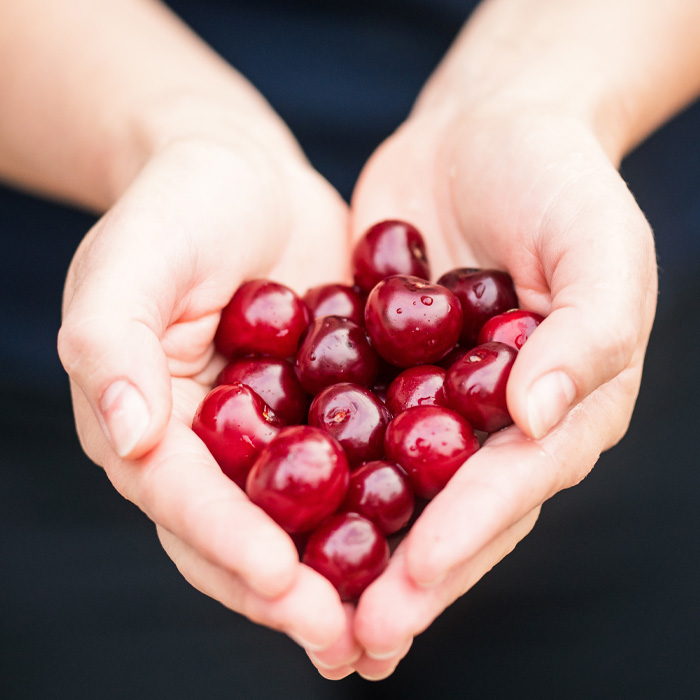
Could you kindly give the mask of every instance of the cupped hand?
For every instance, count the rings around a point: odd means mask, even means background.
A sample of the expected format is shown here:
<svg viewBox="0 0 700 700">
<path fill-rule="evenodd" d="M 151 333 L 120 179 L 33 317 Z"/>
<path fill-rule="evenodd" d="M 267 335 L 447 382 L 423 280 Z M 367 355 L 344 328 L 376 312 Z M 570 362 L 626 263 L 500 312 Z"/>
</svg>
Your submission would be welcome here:
<svg viewBox="0 0 700 700">
<path fill-rule="evenodd" d="M 221 310 L 242 280 L 270 276 L 300 291 L 323 281 L 347 277 L 349 231 L 346 206 L 332 188 L 310 167 L 295 147 L 278 138 L 234 136 L 221 142 L 211 138 L 174 140 L 156 151 L 115 205 L 103 217 L 81 243 L 70 268 L 65 289 L 63 325 L 59 337 L 59 354 L 70 376 L 78 434 L 86 453 L 103 468 L 118 491 L 140 508 L 156 523 L 162 544 L 185 577 L 200 590 L 255 621 L 288 633 L 308 649 L 324 648 L 335 641 L 346 629 L 346 616 L 336 592 L 326 580 L 300 563 L 293 541 L 225 476 L 190 426 L 195 411 L 224 362 L 214 351 L 213 339 Z"/>
<path fill-rule="evenodd" d="M 644 354 L 655 310 L 656 271 L 653 241 L 647 222 L 592 130 L 581 120 L 554 110 L 504 101 L 460 106 L 446 98 L 419 102 L 410 119 L 378 149 L 361 174 L 352 202 L 353 228 L 357 236 L 378 220 L 397 217 L 414 223 L 425 235 L 435 277 L 454 267 L 470 266 L 505 269 L 512 275 L 521 306 L 547 316 L 520 352 L 509 380 L 507 399 L 515 424 L 491 436 L 429 504 L 392 557 L 387 571 L 364 592 L 354 614 L 354 632 L 364 654 L 358 659 L 331 649 L 313 657 L 339 676 L 354 669 L 367 678 L 381 678 L 391 673 L 416 636 L 516 546 L 535 524 L 542 503 L 561 490 L 578 483 L 591 470 L 601 452 L 615 444 L 625 433 L 639 388 Z"/>
</svg>

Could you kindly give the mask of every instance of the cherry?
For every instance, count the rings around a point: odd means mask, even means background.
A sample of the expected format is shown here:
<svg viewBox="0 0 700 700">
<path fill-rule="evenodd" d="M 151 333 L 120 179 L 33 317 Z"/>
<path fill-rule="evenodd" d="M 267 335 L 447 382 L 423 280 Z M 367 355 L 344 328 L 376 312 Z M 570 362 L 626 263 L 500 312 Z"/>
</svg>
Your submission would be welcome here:
<svg viewBox="0 0 700 700">
<path fill-rule="evenodd" d="M 360 325 L 364 325 L 364 309 L 365 299 L 356 288 L 340 284 L 326 284 L 309 289 L 304 296 L 304 300 L 314 318 L 331 315 L 347 318 Z"/>
<path fill-rule="evenodd" d="M 506 384 L 518 352 L 513 348 L 500 342 L 491 342 L 476 347 L 468 352 L 448 370 L 444 387 L 448 405 L 468 420 L 475 429 L 491 433 L 504 427 L 513 422 L 508 410 L 506 400 Z"/>
<path fill-rule="evenodd" d="M 281 284 L 267 280 L 259 279 L 246 282 L 240 286 L 222 312 L 221 317 L 214 341 L 217 350 L 227 357 L 255 354 L 283 358 L 292 357 L 296 351 L 301 337 L 308 325 L 310 316 L 305 304 L 292 290 Z"/>
<path fill-rule="evenodd" d="M 456 412 L 447 408 L 436 406 L 419 406 L 411 408 L 397 415 L 388 426 L 385 436 L 385 446 L 388 459 L 397 463 L 406 471 L 417 496 L 427 499 L 434 497 L 446 484 L 463 463 L 480 447 L 471 425 Z"/>
<path fill-rule="evenodd" d="M 428 280 L 430 276 L 430 268 L 427 258 L 425 244 L 422 236 L 416 228 L 405 222 L 394 220 L 387 220 L 372 226 L 356 244 L 352 256 L 352 269 L 356 285 L 367 294 L 373 287 L 384 278 L 397 274 L 410 275 Z"/>
<path fill-rule="evenodd" d="M 192 429 L 205 444 L 225 474 L 243 488 L 249 471 L 258 455 L 280 432 L 281 424 L 279 420 L 259 396 L 248 387 L 238 382 L 214 388 L 199 405 L 193 418 Z"/>
<path fill-rule="evenodd" d="M 446 355 L 455 345 L 459 337 L 462 324 L 462 314 L 459 300 L 445 287 L 433 284 L 412 276 L 397 275 L 385 279 L 376 285 L 369 295 L 365 309 L 365 325 L 371 341 L 378 353 L 387 361 L 400 367 L 434 363 Z"/>
<path fill-rule="evenodd" d="M 543 320 L 542 316 L 534 312 L 517 309 L 512 309 L 487 320 L 479 332 L 478 339 L 478 344 L 482 344 L 495 341 L 504 343 L 519 351 L 535 329 Z"/>
<path fill-rule="evenodd" d="M 319 429 L 309 426 L 295 426 L 282 429 L 277 437 L 261 452 L 250 470 L 246 483 L 246 490 L 251 501 L 259 506 L 289 533 L 299 533 L 313 529 L 338 508 L 345 498 L 349 481 L 349 469 L 347 459 L 341 447 L 330 435 Z"/>
<path fill-rule="evenodd" d="M 395 533 L 407 525 L 414 511 L 415 499 L 406 474 L 401 468 L 390 462 L 378 460 L 367 462 L 351 473 L 347 495 L 342 509 L 349 512 L 356 512 L 374 522 L 385 535 Z"/>
<path fill-rule="evenodd" d="M 387 541 L 375 524 L 369 520 L 355 513 L 335 514 L 310 535 L 303 557 L 303 562 L 320 573 L 332 583 L 343 601 L 355 601 L 369 584 L 377 578 L 386 568 L 389 558 L 389 547 Z"/>
<path fill-rule="evenodd" d="M 381 401 L 368 390 L 358 385 L 350 383 L 338 383 L 325 388 L 314 398 L 309 411 L 308 424 L 324 430 L 337 440 L 345 451 L 351 468 L 359 465 L 363 462 L 384 457 L 384 433 L 392 416 Z"/>
<path fill-rule="evenodd" d="M 386 405 L 389 410 L 394 415 L 414 406 L 425 405 L 446 405 L 446 400 L 443 391 L 443 387 L 446 371 L 440 367 L 433 365 L 420 365 L 407 369 L 398 375 L 389 387 L 386 397 Z"/>
<path fill-rule="evenodd" d="M 239 382 L 249 387 L 263 399 L 285 425 L 301 424 L 305 422 L 311 398 L 302 388 L 290 363 L 283 359 L 258 357 L 249 357 L 234 360 L 223 369 L 216 380 L 217 385 Z"/>
<path fill-rule="evenodd" d="M 486 321 L 491 317 L 518 306 L 517 298 L 511 277 L 505 272 L 497 270 L 475 270 L 471 268 L 459 268 L 446 273 L 438 280 L 438 284 L 444 285 L 458 297 L 463 311 L 463 326 L 460 340 L 463 345 L 469 348 L 476 344 L 479 331 Z"/>
<path fill-rule="evenodd" d="M 326 316 L 313 321 L 298 351 L 295 362 L 295 370 L 302 386 L 308 393 L 315 395 L 327 386 L 340 382 L 350 382 L 364 386 L 370 386 L 376 378 L 378 370 L 378 356 L 369 344 L 365 331 L 361 326 L 347 319 L 336 316 Z"/>
</svg>

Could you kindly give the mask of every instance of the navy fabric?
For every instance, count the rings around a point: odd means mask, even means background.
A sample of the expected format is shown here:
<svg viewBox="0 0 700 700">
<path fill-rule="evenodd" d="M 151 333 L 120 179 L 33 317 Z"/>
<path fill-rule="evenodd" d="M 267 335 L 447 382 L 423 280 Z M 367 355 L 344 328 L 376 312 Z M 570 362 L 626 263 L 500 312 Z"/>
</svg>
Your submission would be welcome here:
<svg viewBox="0 0 700 700">
<path fill-rule="evenodd" d="M 375 685 L 354 677 L 336 685 L 320 678 L 297 647 L 281 635 L 253 625 L 189 588 L 159 547 L 153 527 L 136 508 L 119 497 L 100 470 L 83 456 L 74 433 L 66 379 L 54 354 L 63 278 L 74 248 L 93 220 L 91 216 L 7 189 L 0 189 L 0 398 L 0 563 L 0 696 L 15 700 L 240 698 L 245 700 L 383 698 L 523 697 L 585 699 L 694 697 L 700 680 L 700 564 L 698 554 L 700 472 L 694 438 L 698 428 L 700 301 L 700 105 L 696 105 L 658 132 L 623 163 L 623 173 L 655 229 L 661 274 L 658 318 L 651 341 L 641 395 L 627 438 L 607 454 L 585 482 L 547 502 L 535 531 L 510 556 L 422 634 L 391 680 Z M 387 0 L 379 2 L 177 0 L 171 4 L 213 46 L 251 78 L 291 126 L 314 164 L 348 197 L 364 159 L 406 116 L 413 99 L 474 3 Z"/>
</svg>

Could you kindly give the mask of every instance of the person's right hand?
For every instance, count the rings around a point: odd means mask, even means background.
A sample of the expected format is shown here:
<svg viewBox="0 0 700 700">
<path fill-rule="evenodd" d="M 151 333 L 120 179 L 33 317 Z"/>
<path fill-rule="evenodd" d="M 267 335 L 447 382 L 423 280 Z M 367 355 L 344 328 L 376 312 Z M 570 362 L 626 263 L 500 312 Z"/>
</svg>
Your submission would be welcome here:
<svg viewBox="0 0 700 700">
<path fill-rule="evenodd" d="M 192 416 L 223 363 L 212 343 L 221 310 L 242 280 L 267 276 L 301 291 L 317 283 L 347 278 L 348 242 L 347 208 L 337 193 L 310 167 L 285 129 L 271 134 L 269 123 L 220 139 L 178 139 L 157 150 L 118 201 L 81 242 L 70 268 L 65 289 L 63 324 L 59 336 L 59 355 L 70 377 L 78 433 L 85 452 L 106 471 L 116 489 L 153 519 L 164 548 L 191 585 L 254 621 L 284 631 L 309 650 L 327 647 L 347 629 L 346 614 L 330 582 L 300 563 L 292 539 L 223 474 L 202 442 L 191 430 Z"/>
</svg>

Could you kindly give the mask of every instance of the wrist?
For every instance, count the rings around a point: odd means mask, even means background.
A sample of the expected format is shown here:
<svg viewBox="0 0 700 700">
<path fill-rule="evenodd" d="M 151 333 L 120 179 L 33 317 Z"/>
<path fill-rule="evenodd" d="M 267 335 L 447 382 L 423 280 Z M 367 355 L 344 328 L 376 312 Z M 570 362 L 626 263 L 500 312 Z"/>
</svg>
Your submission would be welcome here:
<svg viewBox="0 0 700 700">
<path fill-rule="evenodd" d="M 657 3 L 641 6 L 633 0 L 575 0 L 565 3 L 549 0 L 487 0 L 478 8 L 431 79 L 416 105 L 417 114 L 430 110 L 444 113 L 510 113 L 515 117 L 519 111 L 547 114 L 577 121 L 586 126 L 614 163 L 700 93 L 700 49 L 694 28 L 700 23 L 700 4 L 674 0 L 662 7 Z"/>
<path fill-rule="evenodd" d="M 267 162 L 282 166 L 292 160 L 296 163 L 304 162 L 304 155 L 293 136 L 284 123 L 255 90 L 245 82 L 246 90 L 242 92 L 240 85 L 234 84 L 215 95 L 206 91 L 185 89 L 151 97 L 128 119 L 124 120 L 123 127 L 106 159 L 104 180 L 107 184 L 107 207 L 115 202 L 146 163 L 164 150 L 182 145 L 189 147 L 197 144 L 225 149 L 242 157 L 258 158 L 263 153 Z"/>
</svg>

